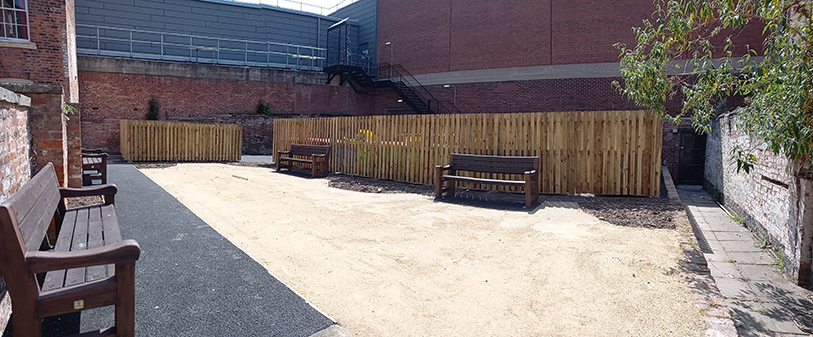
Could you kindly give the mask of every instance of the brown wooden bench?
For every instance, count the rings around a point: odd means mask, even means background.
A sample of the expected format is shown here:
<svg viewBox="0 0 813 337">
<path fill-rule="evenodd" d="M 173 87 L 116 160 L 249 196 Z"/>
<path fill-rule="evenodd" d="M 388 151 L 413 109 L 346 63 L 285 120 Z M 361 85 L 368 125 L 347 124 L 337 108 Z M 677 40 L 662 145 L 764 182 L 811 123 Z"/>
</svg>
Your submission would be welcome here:
<svg viewBox="0 0 813 337">
<path fill-rule="evenodd" d="M 83 186 L 93 185 L 95 179 L 96 180 L 100 181 L 100 184 L 107 184 L 107 162 L 108 154 L 101 149 L 82 149 L 82 153 Z"/>
<path fill-rule="evenodd" d="M 117 189 L 115 185 L 104 185 L 87 189 L 59 188 L 53 164 L 49 163 L 24 186 L 0 206 L 0 271 L 4 276 L 12 301 L 12 323 L 14 336 L 41 336 L 41 318 L 115 304 L 115 324 L 113 328 L 92 332 L 91 336 L 134 336 L 135 262 L 140 257 L 140 247 L 135 240 L 122 240 L 115 211 L 114 200 Z M 64 197 L 104 196 L 104 204 L 66 210 Z M 53 249 L 49 249 L 46 233 L 53 220 L 57 231 L 57 239 Z M 41 285 L 36 276 L 45 272 L 44 281 Z"/>
<path fill-rule="evenodd" d="M 525 196 L 525 207 L 529 208 L 539 200 L 539 157 L 494 156 L 459 154 L 451 154 L 450 165 L 436 167 L 435 190 L 435 198 L 441 198 L 444 192 L 451 196 L 455 196 L 455 182 L 497 185 L 519 186 L 524 188 Z M 481 172 L 493 174 L 518 174 L 524 176 L 524 180 L 507 180 L 479 178 L 456 175 L 458 171 Z"/>
<path fill-rule="evenodd" d="M 310 164 L 312 177 L 316 177 L 317 173 L 327 176 L 329 169 L 330 147 L 321 145 L 308 145 L 292 144 L 290 151 L 278 151 L 276 158 L 276 169 L 278 172 L 284 169 L 290 170 L 295 164 L 304 166 Z"/>
</svg>

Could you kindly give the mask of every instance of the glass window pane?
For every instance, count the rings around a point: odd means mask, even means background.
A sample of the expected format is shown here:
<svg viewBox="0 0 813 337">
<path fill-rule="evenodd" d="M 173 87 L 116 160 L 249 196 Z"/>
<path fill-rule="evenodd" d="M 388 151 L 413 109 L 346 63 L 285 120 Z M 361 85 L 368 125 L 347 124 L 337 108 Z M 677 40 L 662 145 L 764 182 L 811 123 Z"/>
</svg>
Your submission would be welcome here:
<svg viewBox="0 0 813 337">
<path fill-rule="evenodd" d="M 2 0 L 0 3 L 0 7 L 7 8 L 15 8 L 14 4 L 14 0 Z"/>
<path fill-rule="evenodd" d="M 26 9 L 26 0 L 15 0 L 15 8 L 23 10 Z"/>
</svg>

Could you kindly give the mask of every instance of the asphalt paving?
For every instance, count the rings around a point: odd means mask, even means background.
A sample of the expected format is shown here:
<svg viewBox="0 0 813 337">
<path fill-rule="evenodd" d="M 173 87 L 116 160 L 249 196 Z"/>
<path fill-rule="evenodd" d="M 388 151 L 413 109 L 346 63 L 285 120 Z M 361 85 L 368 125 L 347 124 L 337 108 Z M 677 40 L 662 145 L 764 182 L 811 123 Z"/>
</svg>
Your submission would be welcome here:
<svg viewBox="0 0 813 337">
<path fill-rule="evenodd" d="M 333 322 L 273 276 L 257 262 L 214 230 L 173 197 L 130 164 L 114 164 L 108 166 L 109 182 L 118 185 L 116 207 L 123 238 L 138 240 L 142 250 L 141 258 L 136 265 L 136 336 L 310 336 L 331 326 Z M 45 324 L 44 335 L 50 335 L 49 331 L 57 331 L 61 334 L 105 328 L 113 325 L 113 307 L 82 311 L 80 315 L 67 315 L 50 319 Z"/>
</svg>

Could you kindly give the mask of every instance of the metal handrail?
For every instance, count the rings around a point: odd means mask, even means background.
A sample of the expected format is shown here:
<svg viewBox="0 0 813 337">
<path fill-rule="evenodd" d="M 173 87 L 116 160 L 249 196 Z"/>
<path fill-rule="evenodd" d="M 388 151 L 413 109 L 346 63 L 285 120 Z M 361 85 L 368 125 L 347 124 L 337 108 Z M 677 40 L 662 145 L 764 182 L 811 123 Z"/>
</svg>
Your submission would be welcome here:
<svg viewBox="0 0 813 337">
<path fill-rule="evenodd" d="M 413 91 L 420 99 L 424 101 L 434 113 L 439 114 L 461 113 L 453 103 L 436 99 L 428 89 L 424 86 L 410 73 L 402 66 L 397 64 L 378 63 L 378 79 L 389 79 L 390 81 L 403 83 Z"/>
<path fill-rule="evenodd" d="M 324 67 L 327 49 L 309 46 L 263 41 L 258 41 L 184 34 L 91 25 L 77 24 L 77 53 L 85 55 L 111 56 L 131 58 L 165 60 L 200 63 L 286 68 L 305 70 L 320 70 Z M 160 36 L 156 39 L 135 39 L 133 34 Z M 187 50 L 189 55 L 171 54 L 167 50 Z M 80 34 L 80 30 L 95 30 L 95 35 Z M 120 45 L 127 45 L 126 49 L 107 47 L 107 45 Z M 161 51 L 156 53 L 143 50 L 156 48 Z M 168 39 L 175 41 L 183 40 L 189 43 L 169 42 Z M 236 48 L 235 45 L 242 45 L 243 48 Z M 95 44 L 95 48 L 87 47 Z M 284 57 L 284 62 L 279 61 Z"/>
</svg>

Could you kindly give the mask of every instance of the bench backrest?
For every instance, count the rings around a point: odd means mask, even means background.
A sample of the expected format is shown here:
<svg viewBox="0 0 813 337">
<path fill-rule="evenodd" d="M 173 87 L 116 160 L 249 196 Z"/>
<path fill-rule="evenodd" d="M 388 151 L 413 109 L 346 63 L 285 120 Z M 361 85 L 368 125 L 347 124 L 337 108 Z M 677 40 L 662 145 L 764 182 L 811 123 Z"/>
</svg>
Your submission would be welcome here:
<svg viewBox="0 0 813 337">
<path fill-rule="evenodd" d="M 524 174 L 525 172 L 539 169 L 539 157 L 497 156 L 459 154 L 451 154 L 451 158 L 450 163 L 451 169 L 467 171 L 471 171 L 492 173 L 515 174 Z"/>
<path fill-rule="evenodd" d="M 59 186 L 53 165 L 49 163 L 27 183 L 0 206 L 0 271 L 5 276 L 7 285 L 12 293 L 23 294 L 39 288 L 34 275 L 30 273 L 25 261 L 25 253 L 30 250 L 35 251 L 39 250 L 48 228 L 54 216 L 61 198 L 59 190 Z M 33 288 L 31 282 L 35 283 Z"/>
<path fill-rule="evenodd" d="M 326 145 L 310 145 L 292 144 L 291 146 L 290 155 L 310 156 L 315 154 L 320 155 L 324 154 L 327 158 L 330 153 L 330 147 Z"/>
</svg>

